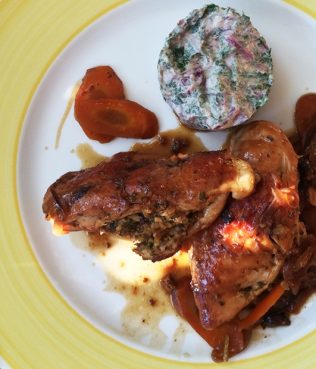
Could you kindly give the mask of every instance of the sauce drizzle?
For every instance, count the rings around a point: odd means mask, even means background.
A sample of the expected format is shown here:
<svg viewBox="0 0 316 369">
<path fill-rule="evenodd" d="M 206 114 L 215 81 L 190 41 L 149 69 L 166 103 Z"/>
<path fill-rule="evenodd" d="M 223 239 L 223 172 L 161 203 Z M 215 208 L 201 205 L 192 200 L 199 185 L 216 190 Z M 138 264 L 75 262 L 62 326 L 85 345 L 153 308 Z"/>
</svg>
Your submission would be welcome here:
<svg viewBox="0 0 316 369">
<path fill-rule="evenodd" d="M 108 158 L 107 157 L 103 155 L 96 152 L 91 145 L 87 144 L 80 144 L 76 147 L 75 151 L 78 158 L 80 159 L 81 163 L 81 168 L 84 169 L 90 167 L 92 167 L 98 164 L 104 160 Z"/>
<path fill-rule="evenodd" d="M 194 153 L 203 151 L 207 151 L 207 149 L 202 142 L 200 138 L 196 135 L 194 131 L 182 125 L 181 124 L 178 128 L 161 132 L 156 136 L 148 143 L 143 143 L 137 142 L 131 147 L 130 151 L 136 151 L 138 152 L 156 154 L 162 156 L 168 156 L 175 155 L 179 153 L 186 154 L 190 153 Z"/>
<path fill-rule="evenodd" d="M 70 96 L 66 106 L 65 110 L 59 123 L 58 128 L 56 133 L 55 142 L 55 146 L 54 144 L 55 149 L 58 149 L 60 141 L 62 130 L 69 114 L 72 106 L 74 102 L 75 97 L 79 87 L 79 83 L 77 83 L 73 88 Z"/>
</svg>

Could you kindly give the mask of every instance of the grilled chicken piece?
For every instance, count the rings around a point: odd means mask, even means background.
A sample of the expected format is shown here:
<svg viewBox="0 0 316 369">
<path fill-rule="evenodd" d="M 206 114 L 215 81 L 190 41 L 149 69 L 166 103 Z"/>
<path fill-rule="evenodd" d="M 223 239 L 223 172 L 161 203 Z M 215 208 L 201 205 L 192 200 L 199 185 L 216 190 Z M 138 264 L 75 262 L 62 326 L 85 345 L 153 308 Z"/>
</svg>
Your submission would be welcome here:
<svg viewBox="0 0 316 369">
<path fill-rule="evenodd" d="M 64 232 L 83 230 L 90 232 L 98 231 L 118 235 L 136 241 L 135 251 L 145 259 L 156 261 L 169 257 L 177 251 L 186 237 L 209 225 L 216 218 L 223 208 L 229 193 L 235 198 L 242 198 L 252 192 L 254 187 L 254 173 L 248 163 L 238 159 L 233 159 L 226 151 L 219 151 L 175 156 L 168 158 L 160 158 L 150 155 L 133 152 L 119 153 L 109 161 L 104 161 L 95 167 L 75 172 L 70 172 L 64 175 L 48 188 L 44 198 L 43 209 L 47 220 L 54 222 L 54 227 Z"/>
<path fill-rule="evenodd" d="M 230 199 L 221 215 L 210 227 L 193 237 L 191 255 L 192 286 L 202 325 L 207 329 L 212 329 L 233 318 L 245 307 L 260 294 L 269 287 L 278 275 L 283 265 L 285 257 L 294 247 L 293 241 L 297 234 L 299 222 L 299 199 L 297 189 L 298 182 L 297 165 L 297 157 L 292 146 L 283 132 L 273 124 L 265 121 L 258 121 L 244 127 L 237 131 L 232 137 L 230 143 L 230 150 L 234 156 L 249 162 L 259 176 L 260 180 L 253 194 L 248 197 L 238 201 Z"/>
</svg>

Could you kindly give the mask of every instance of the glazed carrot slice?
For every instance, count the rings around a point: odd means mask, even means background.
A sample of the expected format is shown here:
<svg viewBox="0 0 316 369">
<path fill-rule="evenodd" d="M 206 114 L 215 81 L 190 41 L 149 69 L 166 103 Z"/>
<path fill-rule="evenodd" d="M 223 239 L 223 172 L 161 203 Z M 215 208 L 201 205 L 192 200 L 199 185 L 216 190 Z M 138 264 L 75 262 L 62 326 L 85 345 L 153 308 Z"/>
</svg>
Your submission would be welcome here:
<svg viewBox="0 0 316 369">
<path fill-rule="evenodd" d="M 94 132 L 94 133 L 116 137 L 143 138 L 150 138 L 157 134 L 158 130 L 158 122 L 155 114 L 135 102 L 127 100 L 102 98 L 95 100 L 84 100 L 80 99 L 75 102 L 75 117 L 83 129 L 87 129 Z"/>
<path fill-rule="evenodd" d="M 99 66 L 87 70 L 76 96 L 76 100 L 81 99 L 89 99 L 110 98 L 123 99 L 125 98 L 123 84 L 112 68 L 108 66 Z"/>
<path fill-rule="evenodd" d="M 86 128 L 81 127 L 86 135 L 88 137 L 93 140 L 99 141 L 101 143 L 107 143 L 113 140 L 114 138 L 115 137 L 107 135 L 101 134 L 95 133 L 95 132 L 90 130 Z"/>
<path fill-rule="evenodd" d="M 76 95 L 75 104 L 80 104 L 81 99 L 82 100 L 104 98 L 114 98 L 123 99 L 125 98 L 123 84 L 112 68 L 108 66 L 98 66 L 87 70 L 85 75 L 80 86 Z M 114 137 L 107 135 L 97 133 L 91 130 L 86 127 L 84 128 L 82 127 L 84 132 L 90 139 L 99 141 L 101 143 L 107 143 L 113 140 Z"/>
<path fill-rule="evenodd" d="M 268 295 L 261 301 L 257 304 L 255 308 L 250 312 L 248 316 L 238 322 L 240 328 L 243 329 L 247 329 L 249 328 L 257 322 L 258 322 L 261 317 L 268 312 L 268 311 L 279 299 L 283 294 L 285 290 L 281 283 L 272 288 Z"/>
<path fill-rule="evenodd" d="M 176 288 L 171 293 L 171 300 L 175 309 L 192 327 L 213 349 L 212 356 L 213 360 L 218 361 L 227 361 L 228 358 L 235 355 L 245 349 L 249 340 L 249 334 L 238 326 L 235 321 L 224 324 L 212 330 L 207 330 L 202 326 L 197 308 L 195 302 L 192 290 L 190 286 L 191 277 L 184 277 L 177 281 Z"/>
</svg>

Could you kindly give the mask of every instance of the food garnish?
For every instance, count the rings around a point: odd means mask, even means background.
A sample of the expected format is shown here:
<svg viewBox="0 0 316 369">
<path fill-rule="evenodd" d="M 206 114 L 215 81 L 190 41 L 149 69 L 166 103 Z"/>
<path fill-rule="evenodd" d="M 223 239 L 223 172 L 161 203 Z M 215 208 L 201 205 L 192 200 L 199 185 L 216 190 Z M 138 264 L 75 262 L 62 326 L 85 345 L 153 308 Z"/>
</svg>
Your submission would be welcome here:
<svg viewBox="0 0 316 369">
<path fill-rule="evenodd" d="M 135 102 L 125 99 L 123 84 L 111 67 L 107 66 L 101 66 L 88 69 L 76 96 L 74 110 L 76 119 L 87 136 L 92 139 L 105 143 L 111 141 L 114 137 L 137 138 L 150 138 L 156 135 L 158 131 L 158 122 L 154 113 Z"/>
<path fill-rule="evenodd" d="M 200 9 L 193 10 L 185 19 L 180 20 L 174 30 L 170 33 L 160 54 L 158 65 L 158 74 L 162 93 L 164 98 L 174 111 L 181 123 L 198 130 L 221 130 L 244 123 L 253 115 L 255 111 L 267 102 L 270 88 L 272 84 L 272 63 L 271 52 L 265 40 L 251 23 L 250 18 L 243 14 L 241 15 L 231 8 L 222 8 L 214 4 L 210 4 Z"/>
</svg>

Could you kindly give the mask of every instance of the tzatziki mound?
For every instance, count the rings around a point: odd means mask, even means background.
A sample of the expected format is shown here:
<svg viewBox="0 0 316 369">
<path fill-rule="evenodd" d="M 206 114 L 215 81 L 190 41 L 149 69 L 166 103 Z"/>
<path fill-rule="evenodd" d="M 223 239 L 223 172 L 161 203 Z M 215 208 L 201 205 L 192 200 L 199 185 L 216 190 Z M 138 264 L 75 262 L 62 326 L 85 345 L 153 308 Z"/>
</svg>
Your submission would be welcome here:
<svg viewBox="0 0 316 369">
<path fill-rule="evenodd" d="M 170 33 L 160 54 L 158 64 L 158 72 L 161 89 L 164 98 L 182 123 L 191 128 L 199 130 L 221 130 L 244 123 L 253 115 L 255 111 L 267 102 L 270 88 L 273 80 L 271 50 L 264 39 L 252 24 L 249 17 L 230 8 L 223 8 L 212 4 L 199 9 L 194 10 L 184 19 L 180 20 L 174 30 Z"/>
</svg>

